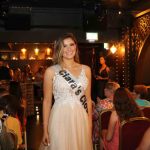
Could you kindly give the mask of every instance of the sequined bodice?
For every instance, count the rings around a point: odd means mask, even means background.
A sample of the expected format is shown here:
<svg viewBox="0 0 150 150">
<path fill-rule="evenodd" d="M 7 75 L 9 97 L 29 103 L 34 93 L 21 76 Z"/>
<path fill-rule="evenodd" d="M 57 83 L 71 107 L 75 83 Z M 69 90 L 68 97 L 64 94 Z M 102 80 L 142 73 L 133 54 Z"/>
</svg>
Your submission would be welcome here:
<svg viewBox="0 0 150 150">
<path fill-rule="evenodd" d="M 71 88 L 62 76 L 59 75 L 60 67 L 59 65 L 57 65 L 53 66 L 53 67 L 55 71 L 55 74 L 53 80 L 53 93 L 55 101 L 56 102 L 70 102 L 78 100 L 79 102 L 79 98 Z M 83 65 L 82 68 L 80 75 L 77 77 L 73 76 L 67 69 L 67 71 L 76 82 L 76 83 L 82 87 L 82 91 L 84 92 L 87 87 L 88 83 L 88 80 L 85 74 L 85 70 Z"/>
</svg>

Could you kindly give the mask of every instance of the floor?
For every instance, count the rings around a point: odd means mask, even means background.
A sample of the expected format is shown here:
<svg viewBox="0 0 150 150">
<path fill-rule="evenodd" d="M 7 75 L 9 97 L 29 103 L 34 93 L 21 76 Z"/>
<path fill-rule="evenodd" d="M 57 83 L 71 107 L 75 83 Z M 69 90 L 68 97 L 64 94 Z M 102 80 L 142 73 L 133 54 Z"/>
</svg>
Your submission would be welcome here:
<svg viewBox="0 0 150 150">
<path fill-rule="evenodd" d="M 27 146 L 28 148 L 26 149 L 31 150 L 38 150 L 42 139 L 43 130 L 42 119 L 42 104 L 40 101 L 39 103 L 35 103 L 35 115 L 31 116 L 30 115 L 27 119 L 27 125 L 26 129 L 27 133 Z"/>
</svg>

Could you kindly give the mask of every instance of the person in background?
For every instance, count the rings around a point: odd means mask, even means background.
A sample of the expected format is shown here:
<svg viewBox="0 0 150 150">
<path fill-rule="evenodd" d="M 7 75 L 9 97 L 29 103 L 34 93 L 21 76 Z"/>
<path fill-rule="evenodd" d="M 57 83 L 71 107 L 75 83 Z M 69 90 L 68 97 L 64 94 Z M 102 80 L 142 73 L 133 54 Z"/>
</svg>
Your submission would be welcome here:
<svg viewBox="0 0 150 150">
<path fill-rule="evenodd" d="M 8 62 L 3 62 L 3 66 L 7 68 L 8 68 L 10 76 L 11 76 L 11 81 L 13 79 L 14 73 L 13 69 L 11 68 Z"/>
<path fill-rule="evenodd" d="M 39 82 L 43 82 L 44 75 L 44 71 L 45 71 L 43 66 L 40 66 L 38 70 L 35 75 L 35 81 Z"/>
<path fill-rule="evenodd" d="M 99 142 L 99 125 L 100 127 L 99 122 L 99 112 L 103 111 L 101 110 L 109 109 L 113 109 L 113 99 L 115 91 L 119 88 L 120 88 L 120 85 L 118 83 L 114 82 L 109 82 L 107 83 L 106 83 L 104 91 L 106 98 L 102 100 L 98 100 L 98 102 L 93 110 L 93 116 L 92 114 L 93 118 L 93 142 L 95 143 Z"/>
<path fill-rule="evenodd" d="M 22 81 L 25 82 L 31 82 L 32 81 L 34 76 L 33 77 L 33 72 L 32 72 L 30 64 L 27 64 L 25 67 L 24 71 L 22 73 Z"/>
<path fill-rule="evenodd" d="M 107 109 L 112 109 L 113 107 L 113 99 L 115 91 L 119 88 L 120 88 L 120 85 L 116 82 L 107 82 L 104 89 L 104 94 L 106 98 L 102 100 L 101 101 L 98 97 L 97 102 L 98 102 L 97 105 L 97 110 L 100 111 Z"/>
<path fill-rule="evenodd" d="M 22 78 L 21 80 L 21 72 L 20 68 L 15 68 L 17 69 L 14 69 L 13 81 L 21 82 Z"/>
<path fill-rule="evenodd" d="M 124 88 L 118 88 L 115 93 L 114 95 L 114 99 L 113 101 L 114 105 L 114 109 L 115 109 L 112 113 L 110 117 L 108 128 L 108 130 L 103 130 L 102 133 L 102 142 L 101 144 L 105 150 L 118 150 L 119 148 L 119 127 L 121 122 L 125 120 L 127 120 L 134 117 L 139 117 L 143 116 L 142 112 L 139 108 L 135 102 L 131 93 L 128 89 Z"/>
<path fill-rule="evenodd" d="M 14 116 L 18 118 L 20 121 L 22 129 L 23 128 L 25 127 L 26 123 L 26 106 L 27 108 L 26 104 L 27 106 L 26 101 L 27 100 L 23 98 L 21 89 L 20 82 L 12 81 L 10 83 L 9 89 L 9 93 L 14 96 L 15 96 L 15 100 L 13 104 Z"/>
<path fill-rule="evenodd" d="M 34 95 L 35 99 L 40 99 L 40 101 L 42 97 L 43 99 L 43 82 L 44 74 L 45 70 L 43 66 L 40 66 L 38 70 L 35 75 L 34 86 Z"/>
<path fill-rule="evenodd" d="M 0 96 L 0 118 L 2 118 L 5 114 L 8 115 L 8 116 L 4 122 L 4 124 L 8 129 L 9 131 L 13 131 L 17 136 L 17 146 L 19 149 L 19 147 L 22 143 L 22 137 L 21 132 L 20 128 L 21 130 L 20 124 L 18 119 L 14 117 L 14 113 L 13 102 L 15 101 L 15 97 L 13 95 L 7 94 L 6 93 Z"/>
<path fill-rule="evenodd" d="M 148 93 L 147 88 L 145 85 L 134 85 L 133 94 L 133 96 L 138 106 L 141 107 L 141 108 L 150 106 L 150 103 L 147 99 L 146 101 Z"/>
<path fill-rule="evenodd" d="M 101 98 L 99 99 L 104 99 L 105 97 L 104 92 L 105 84 L 108 82 L 109 78 L 109 74 L 110 70 L 108 66 L 107 67 L 105 59 L 102 55 L 99 59 L 100 65 L 101 65 L 98 71 L 98 75 L 97 73 L 96 78 L 97 82 L 96 80 L 97 84 L 97 97 Z"/>
<path fill-rule="evenodd" d="M 8 80 L 8 81 L 12 79 L 11 76 L 9 68 L 8 68 L 5 66 L 1 66 L 0 69 L 0 80 Z"/>
<path fill-rule="evenodd" d="M 9 68 L 5 66 L 4 62 L 2 61 L 0 61 L 0 87 L 5 88 L 7 91 L 9 88 L 9 81 L 12 80 Z"/>
</svg>

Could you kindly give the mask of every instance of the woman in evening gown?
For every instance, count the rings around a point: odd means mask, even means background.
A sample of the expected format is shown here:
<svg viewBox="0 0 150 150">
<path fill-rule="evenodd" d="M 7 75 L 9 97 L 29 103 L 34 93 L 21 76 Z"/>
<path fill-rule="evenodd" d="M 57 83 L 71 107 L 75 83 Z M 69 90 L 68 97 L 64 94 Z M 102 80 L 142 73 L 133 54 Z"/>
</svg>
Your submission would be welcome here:
<svg viewBox="0 0 150 150">
<path fill-rule="evenodd" d="M 108 82 L 109 78 L 109 74 L 110 70 L 108 66 L 107 66 L 105 62 L 105 58 L 101 56 L 99 59 L 101 66 L 98 72 L 98 74 L 96 78 L 97 82 L 97 97 L 100 99 L 104 99 L 105 98 L 104 93 L 105 84 Z"/>
<path fill-rule="evenodd" d="M 54 51 L 54 55 L 53 59 L 54 65 L 48 68 L 47 69 L 44 76 L 44 90 L 43 113 L 43 125 L 44 131 L 43 138 L 44 150 L 92 150 L 92 132 L 91 134 L 92 127 L 91 108 L 92 110 L 91 101 L 91 97 L 90 93 L 91 89 L 91 72 L 89 66 L 79 64 L 78 49 L 76 40 L 73 34 L 69 33 L 59 38 L 59 39 L 55 44 Z M 52 107 L 52 95 L 54 95 L 54 103 Z"/>
</svg>

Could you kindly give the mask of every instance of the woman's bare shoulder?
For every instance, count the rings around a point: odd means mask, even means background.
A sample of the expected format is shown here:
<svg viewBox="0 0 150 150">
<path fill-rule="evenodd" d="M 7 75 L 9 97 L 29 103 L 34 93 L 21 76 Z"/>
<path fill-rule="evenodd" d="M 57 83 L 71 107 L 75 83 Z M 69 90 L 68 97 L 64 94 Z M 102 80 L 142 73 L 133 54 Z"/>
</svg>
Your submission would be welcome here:
<svg viewBox="0 0 150 150">
<path fill-rule="evenodd" d="M 114 110 L 113 109 L 111 116 L 112 119 L 113 117 L 113 120 L 118 120 L 118 116 L 116 111 Z"/>
<path fill-rule="evenodd" d="M 91 68 L 87 65 L 83 65 L 82 63 L 83 68 L 87 71 L 91 71 Z"/>
<path fill-rule="evenodd" d="M 48 67 L 45 71 L 45 75 L 43 76 L 46 76 L 53 77 L 55 73 L 55 69 L 54 66 L 52 66 Z"/>
<path fill-rule="evenodd" d="M 110 69 L 107 65 L 106 70 L 108 73 L 110 70 Z"/>
<path fill-rule="evenodd" d="M 51 66 L 49 67 L 44 71 L 47 72 L 54 72 L 54 66 Z"/>
</svg>

